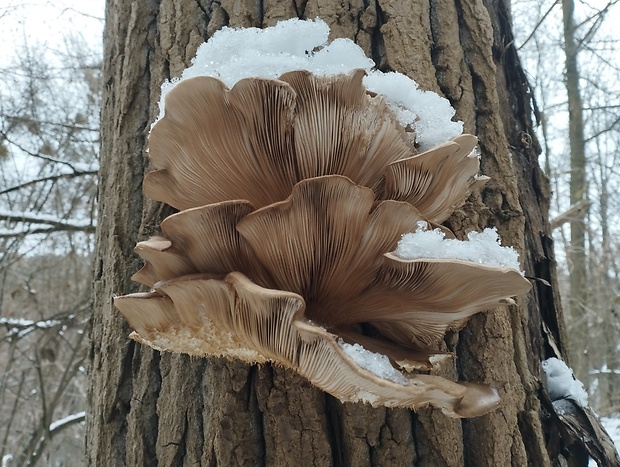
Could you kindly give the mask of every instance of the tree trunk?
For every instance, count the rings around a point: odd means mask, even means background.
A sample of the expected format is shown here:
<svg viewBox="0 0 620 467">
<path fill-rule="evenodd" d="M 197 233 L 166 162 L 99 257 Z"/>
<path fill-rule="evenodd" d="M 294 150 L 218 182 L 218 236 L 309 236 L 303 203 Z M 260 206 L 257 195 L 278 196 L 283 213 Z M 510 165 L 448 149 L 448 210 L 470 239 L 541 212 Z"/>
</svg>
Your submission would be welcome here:
<svg viewBox="0 0 620 467">
<path fill-rule="evenodd" d="M 541 359 L 566 352 L 547 215 L 548 183 L 539 168 L 530 115 L 529 91 L 514 48 L 507 5 L 500 1 L 437 2 L 401 0 L 335 2 L 328 0 L 263 1 L 245 0 L 144 0 L 108 0 L 106 20 L 100 202 L 91 357 L 91 383 L 86 448 L 88 465 L 157 465 L 380 466 L 384 465 L 449 466 L 552 466 L 567 443 L 558 437 L 560 420 L 548 411 L 551 406 L 541 384 Z M 138 291 L 130 277 L 141 265 L 133 251 L 134 243 L 154 233 L 167 208 L 143 199 L 141 185 L 148 163 L 144 154 L 150 122 L 156 117 L 161 81 L 178 76 L 194 56 L 197 46 L 223 26 L 267 26 L 292 17 L 322 18 L 331 26 L 333 37 L 347 37 L 356 41 L 383 71 L 396 70 L 413 77 L 423 89 L 433 90 L 449 98 L 468 132 L 480 137 L 482 173 L 493 177 L 481 193 L 475 194 L 447 223 L 458 235 L 491 226 L 497 227 L 504 242 L 520 250 L 526 274 L 550 282 L 537 281 L 530 296 L 518 298 L 518 305 L 476 316 L 464 330 L 447 338 L 447 348 L 456 350 L 458 366 L 451 378 L 501 383 L 502 407 L 489 415 L 461 422 L 430 409 L 417 411 L 377 409 L 358 404 L 341 404 L 291 372 L 265 365 L 261 367 L 156 352 L 127 339 L 130 330 L 111 302 L 112 294 Z"/>
<path fill-rule="evenodd" d="M 564 35 L 564 49 L 566 57 L 566 82 L 569 116 L 570 169 L 570 201 L 571 205 L 587 200 L 586 161 L 583 113 L 583 104 L 580 91 L 580 74 L 578 66 L 578 57 L 579 45 L 575 36 L 576 28 L 574 17 L 574 0 L 562 0 Z M 576 343 L 576 347 L 580 350 L 572 355 L 576 373 L 588 388 L 589 378 L 588 351 L 590 344 L 588 313 L 588 288 L 586 246 L 586 215 L 573 218 L 570 224 L 571 235 L 570 248 L 570 290 L 569 311 L 571 318 L 571 322 L 576 323 L 573 335 Z"/>
</svg>

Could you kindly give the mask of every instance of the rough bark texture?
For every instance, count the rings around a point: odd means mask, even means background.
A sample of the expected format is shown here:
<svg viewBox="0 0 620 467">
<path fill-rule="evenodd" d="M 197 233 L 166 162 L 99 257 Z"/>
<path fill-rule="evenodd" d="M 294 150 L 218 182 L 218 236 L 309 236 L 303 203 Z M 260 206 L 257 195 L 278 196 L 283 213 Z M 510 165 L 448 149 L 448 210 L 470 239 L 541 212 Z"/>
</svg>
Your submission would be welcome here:
<svg viewBox="0 0 620 467">
<path fill-rule="evenodd" d="M 532 143 L 529 92 L 512 43 L 507 6 L 502 2 L 483 1 L 357 0 L 338 2 L 331 0 L 143 0 L 108 0 L 105 36 L 105 90 L 101 162 L 100 210 L 91 357 L 92 381 L 86 447 L 88 465 L 161 465 L 374 466 L 413 465 L 422 467 L 461 466 L 550 466 L 557 462 L 564 445 L 557 436 L 559 420 L 546 413 L 550 405 L 542 387 L 540 360 L 565 351 L 565 337 L 558 297 L 547 217 L 548 185 L 537 163 L 537 147 Z M 350 37 L 384 70 L 399 70 L 414 78 L 422 88 L 439 92 L 451 100 L 467 131 L 479 136 L 482 155 L 482 172 L 493 179 L 448 221 L 457 235 L 491 226 L 497 227 L 505 244 L 513 245 L 521 252 L 527 275 L 541 278 L 551 283 L 536 282 L 533 292 L 515 306 L 476 316 L 463 332 L 447 337 L 445 346 L 458 352 L 457 368 L 450 377 L 502 383 L 503 407 L 492 414 L 462 423 L 429 409 L 413 412 L 339 403 L 292 373 L 268 366 L 251 367 L 233 362 L 190 359 L 182 355 L 160 354 L 127 339 L 130 330 L 111 303 L 112 294 L 137 291 L 130 277 L 140 266 L 133 252 L 134 243 L 153 234 L 166 208 L 143 199 L 140 186 L 147 166 L 144 150 L 149 124 L 156 115 L 161 81 L 179 75 L 194 55 L 196 47 L 222 26 L 269 26 L 294 15 L 303 18 L 323 17 L 331 27 L 333 36 Z"/>
</svg>

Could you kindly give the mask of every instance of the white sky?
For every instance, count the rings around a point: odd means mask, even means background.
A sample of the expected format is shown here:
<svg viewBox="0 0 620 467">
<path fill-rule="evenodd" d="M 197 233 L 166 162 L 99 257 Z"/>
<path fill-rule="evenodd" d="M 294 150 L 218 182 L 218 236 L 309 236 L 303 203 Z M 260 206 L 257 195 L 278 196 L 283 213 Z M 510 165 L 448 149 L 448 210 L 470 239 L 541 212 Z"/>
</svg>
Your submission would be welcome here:
<svg viewBox="0 0 620 467">
<path fill-rule="evenodd" d="M 45 53 L 46 59 L 52 61 L 65 51 L 65 39 L 77 37 L 80 44 L 84 44 L 86 50 L 101 50 L 105 8 L 105 0 L 0 0 L 0 67 L 13 65 L 18 54 L 23 54 L 24 46 Z M 14 160 L 14 171 L 25 179 L 29 178 L 29 173 L 38 171 L 40 161 L 21 157 Z M 53 53 L 58 50 L 61 54 Z"/>
<path fill-rule="evenodd" d="M 22 44 L 35 45 L 44 45 L 51 49 L 62 47 L 64 35 L 70 32 L 79 32 L 90 48 L 101 46 L 105 5 L 105 0 L 0 0 L 0 66 L 9 63 L 17 50 Z"/>
</svg>

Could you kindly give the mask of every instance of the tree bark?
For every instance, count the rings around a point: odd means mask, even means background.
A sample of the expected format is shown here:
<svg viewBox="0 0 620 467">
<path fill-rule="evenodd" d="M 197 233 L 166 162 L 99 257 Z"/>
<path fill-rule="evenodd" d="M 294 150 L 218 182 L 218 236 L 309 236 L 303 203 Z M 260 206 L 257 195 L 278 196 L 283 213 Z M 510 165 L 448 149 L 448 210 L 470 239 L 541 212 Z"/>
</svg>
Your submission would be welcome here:
<svg viewBox="0 0 620 467">
<path fill-rule="evenodd" d="M 566 341 L 559 301 L 547 213 L 549 196 L 548 182 L 539 168 L 530 115 L 529 90 L 512 42 L 508 6 L 503 2 L 480 1 L 360 0 L 337 2 L 326 0 L 263 1 L 247 0 L 108 0 L 105 34 L 100 203 L 91 358 L 90 412 L 87 417 L 87 465 L 149 465 L 386 466 L 390 465 L 441 466 L 552 466 L 569 443 L 557 436 L 559 424 L 541 383 L 541 359 L 566 353 Z M 141 185 L 148 163 L 144 154 L 150 122 L 156 117 L 161 81 L 177 76 L 189 63 L 199 45 L 221 27 L 266 27 L 289 17 L 312 18 L 320 16 L 332 27 L 332 36 L 353 38 L 383 71 L 396 70 L 413 77 L 423 89 L 435 91 L 450 99 L 467 131 L 480 137 L 482 173 L 493 177 L 481 193 L 475 193 L 447 223 L 458 235 L 495 225 L 505 243 L 518 248 L 527 274 L 549 282 L 536 281 L 533 292 L 515 305 L 476 316 L 465 329 L 446 338 L 446 348 L 457 352 L 457 366 L 450 378 L 501 383 L 502 407 L 489 415 L 461 422 L 429 409 L 419 411 L 375 409 L 359 404 L 342 404 L 292 373 L 267 365 L 260 367 L 213 359 L 191 359 L 183 355 L 161 354 L 127 339 L 130 330 L 111 302 L 112 294 L 138 291 L 130 277 L 141 266 L 133 251 L 134 243 L 153 234 L 168 208 L 142 198 Z"/>
</svg>

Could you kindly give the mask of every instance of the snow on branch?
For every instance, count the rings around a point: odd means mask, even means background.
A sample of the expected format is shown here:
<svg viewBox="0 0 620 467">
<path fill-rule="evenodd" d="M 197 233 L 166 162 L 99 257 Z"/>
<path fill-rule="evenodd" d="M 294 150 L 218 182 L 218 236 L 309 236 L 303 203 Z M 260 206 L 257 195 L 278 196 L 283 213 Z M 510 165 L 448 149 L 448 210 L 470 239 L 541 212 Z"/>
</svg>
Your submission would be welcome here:
<svg viewBox="0 0 620 467">
<path fill-rule="evenodd" d="M 62 321 L 55 319 L 42 320 L 38 321 L 18 318 L 9 318 L 0 316 L 0 326 L 7 328 L 7 334 L 5 338 L 9 338 L 10 339 L 15 337 L 20 338 L 36 330 L 46 330 L 61 325 Z"/>
<path fill-rule="evenodd" d="M 594 375 L 603 374 L 607 374 L 620 375 L 620 369 L 612 369 L 607 366 L 607 364 L 603 364 L 601 368 L 590 371 L 590 374 Z"/>
<path fill-rule="evenodd" d="M 0 220 L 33 224 L 41 224 L 50 226 L 49 228 L 37 231 L 33 229 L 12 230 L 6 231 L 0 231 L 0 237 L 15 236 L 36 233 L 44 233 L 56 231 L 77 231 L 90 233 L 95 231 L 95 227 L 92 222 L 65 221 L 60 219 L 56 216 L 50 215 L 19 212 L 20 213 L 0 210 Z"/>
<path fill-rule="evenodd" d="M 64 325 L 68 325 L 72 322 L 88 309 L 90 302 L 85 302 L 76 309 L 60 313 L 46 319 L 36 320 L 0 316 L 0 327 L 7 328 L 7 333 L 3 339 L 21 338 L 37 330 L 46 330 Z"/>
<path fill-rule="evenodd" d="M 57 432 L 74 424 L 79 423 L 85 420 L 85 410 L 80 412 L 76 413 L 55 421 L 49 425 L 49 431 L 51 435 L 57 434 Z"/>
<path fill-rule="evenodd" d="M 19 318 L 12 318 L 0 317 L 0 326 L 4 326 L 12 328 L 19 328 L 23 329 L 26 328 L 35 327 L 41 329 L 48 329 L 55 326 L 61 324 L 61 321 L 52 319 L 53 320 L 43 320 L 39 321 L 23 319 Z"/>
</svg>

